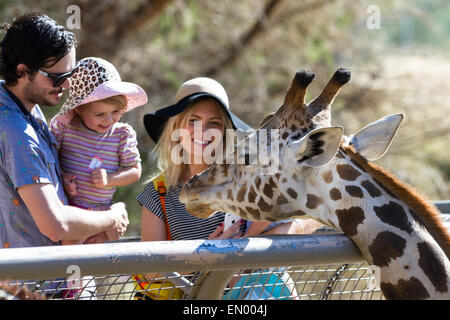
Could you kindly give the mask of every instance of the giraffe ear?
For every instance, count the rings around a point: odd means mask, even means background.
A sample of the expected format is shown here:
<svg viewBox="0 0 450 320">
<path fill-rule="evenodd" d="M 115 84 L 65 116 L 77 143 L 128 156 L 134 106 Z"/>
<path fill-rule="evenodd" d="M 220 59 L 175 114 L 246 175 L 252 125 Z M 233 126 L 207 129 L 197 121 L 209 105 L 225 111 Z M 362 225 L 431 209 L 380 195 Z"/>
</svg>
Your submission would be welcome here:
<svg viewBox="0 0 450 320">
<path fill-rule="evenodd" d="M 404 117 L 403 114 L 394 114 L 382 118 L 374 122 L 369 124 L 350 137 L 350 141 L 349 144 L 353 146 L 358 153 L 370 161 L 375 161 L 383 156 L 389 148 L 393 138 L 398 129 L 400 124 Z"/>
<path fill-rule="evenodd" d="M 335 156 L 340 144 L 343 132 L 343 127 L 327 127 L 313 130 L 299 140 L 293 142 L 290 147 L 293 156 L 298 162 L 312 167 L 316 167 L 324 165 L 330 161 Z"/>
</svg>

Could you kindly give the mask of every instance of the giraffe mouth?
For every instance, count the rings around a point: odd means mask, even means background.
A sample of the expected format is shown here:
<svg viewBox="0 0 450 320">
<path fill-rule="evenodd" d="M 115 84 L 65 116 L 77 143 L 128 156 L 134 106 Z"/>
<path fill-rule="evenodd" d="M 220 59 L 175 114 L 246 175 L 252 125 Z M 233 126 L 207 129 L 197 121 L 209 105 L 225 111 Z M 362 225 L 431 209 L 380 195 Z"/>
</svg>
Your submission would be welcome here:
<svg viewBox="0 0 450 320">
<path fill-rule="evenodd" d="M 186 205 L 186 210 L 192 214 L 193 215 L 200 218 L 207 218 L 214 214 L 217 210 L 212 209 L 209 205 L 201 204 L 196 201 L 189 201 Z"/>
</svg>

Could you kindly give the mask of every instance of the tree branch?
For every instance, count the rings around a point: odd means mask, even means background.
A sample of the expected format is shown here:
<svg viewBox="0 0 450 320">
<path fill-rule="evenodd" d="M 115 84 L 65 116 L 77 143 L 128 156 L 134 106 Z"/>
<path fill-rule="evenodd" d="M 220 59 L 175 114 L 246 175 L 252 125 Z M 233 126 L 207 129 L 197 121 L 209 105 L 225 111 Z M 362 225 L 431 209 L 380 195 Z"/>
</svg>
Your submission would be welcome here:
<svg viewBox="0 0 450 320">
<path fill-rule="evenodd" d="M 114 34 L 114 38 L 120 40 L 124 38 L 128 35 L 138 30 L 145 25 L 149 21 L 162 12 L 171 0 L 148 0 L 139 6 L 132 12 L 126 14 L 124 19 L 118 23 Z"/>
<path fill-rule="evenodd" d="M 210 76 L 217 74 L 219 70 L 234 63 L 237 59 L 243 50 L 251 44 L 258 35 L 262 33 L 265 29 L 267 25 L 267 21 L 275 14 L 277 8 L 279 7 L 283 0 L 269 0 L 266 4 L 262 13 L 256 21 L 254 25 L 245 33 L 242 36 L 233 47 L 226 51 L 229 53 L 226 57 L 204 72 L 203 74 Z"/>
</svg>

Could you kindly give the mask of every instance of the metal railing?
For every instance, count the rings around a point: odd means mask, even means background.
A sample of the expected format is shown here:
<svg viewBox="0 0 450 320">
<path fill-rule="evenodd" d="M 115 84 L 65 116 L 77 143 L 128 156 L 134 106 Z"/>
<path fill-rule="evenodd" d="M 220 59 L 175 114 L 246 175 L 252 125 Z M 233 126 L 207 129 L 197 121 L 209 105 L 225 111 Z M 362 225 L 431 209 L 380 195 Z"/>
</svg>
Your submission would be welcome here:
<svg viewBox="0 0 450 320">
<path fill-rule="evenodd" d="M 352 241 L 342 234 L 313 235 L 304 235 L 255 237 L 227 240 L 202 240 L 147 242 L 128 242 L 60 247 L 12 248 L 0 251 L 0 278 L 16 284 L 25 285 L 35 291 L 41 292 L 54 299 L 134 299 L 151 295 L 154 300 L 161 297 L 172 299 L 320 299 L 381 297 L 377 287 L 370 288 L 370 271 Z M 159 273 L 153 277 L 146 279 L 142 276 L 146 273 Z M 134 278 L 135 274 L 142 274 L 140 279 Z M 35 279 L 26 281 L 22 279 Z"/>
<path fill-rule="evenodd" d="M 12 284 L 23 285 L 52 299 L 117 299 L 124 300 L 148 298 L 157 299 L 334 299 L 384 299 L 371 270 L 350 238 L 342 234 L 326 232 L 310 235 L 278 235 L 225 240 L 206 240 L 139 242 L 135 239 L 124 239 L 115 243 L 88 245 L 58 246 L 0 249 L 0 279 Z M 450 207 L 447 201 L 437 207 L 444 213 Z M 442 214 L 444 222 L 449 227 L 450 214 Z"/>
</svg>

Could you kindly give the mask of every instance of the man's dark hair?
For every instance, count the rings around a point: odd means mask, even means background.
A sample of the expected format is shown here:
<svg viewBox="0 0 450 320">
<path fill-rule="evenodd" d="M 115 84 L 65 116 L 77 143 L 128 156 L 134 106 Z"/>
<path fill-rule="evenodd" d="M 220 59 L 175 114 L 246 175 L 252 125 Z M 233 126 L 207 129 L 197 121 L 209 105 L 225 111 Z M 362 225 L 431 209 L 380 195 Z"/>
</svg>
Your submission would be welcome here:
<svg viewBox="0 0 450 320">
<path fill-rule="evenodd" d="M 72 47 L 76 46 L 76 42 L 75 35 L 58 24 L 52 19 L 45 15 L 38 13 L 28 13 L 16 19 L 12 25 L 5 24 L 1 28 L 7 31 L 0 44 L 0 73 L 8 85 L 15 85 L 17 81 L 22 75 L 17 73 L 17 65 L 21 63 L 28 67 L 30 74 L 33 74 L 41 68 L 48 68 L 54 65 L 62 58 L 69 53 Z"/>
</svg>

